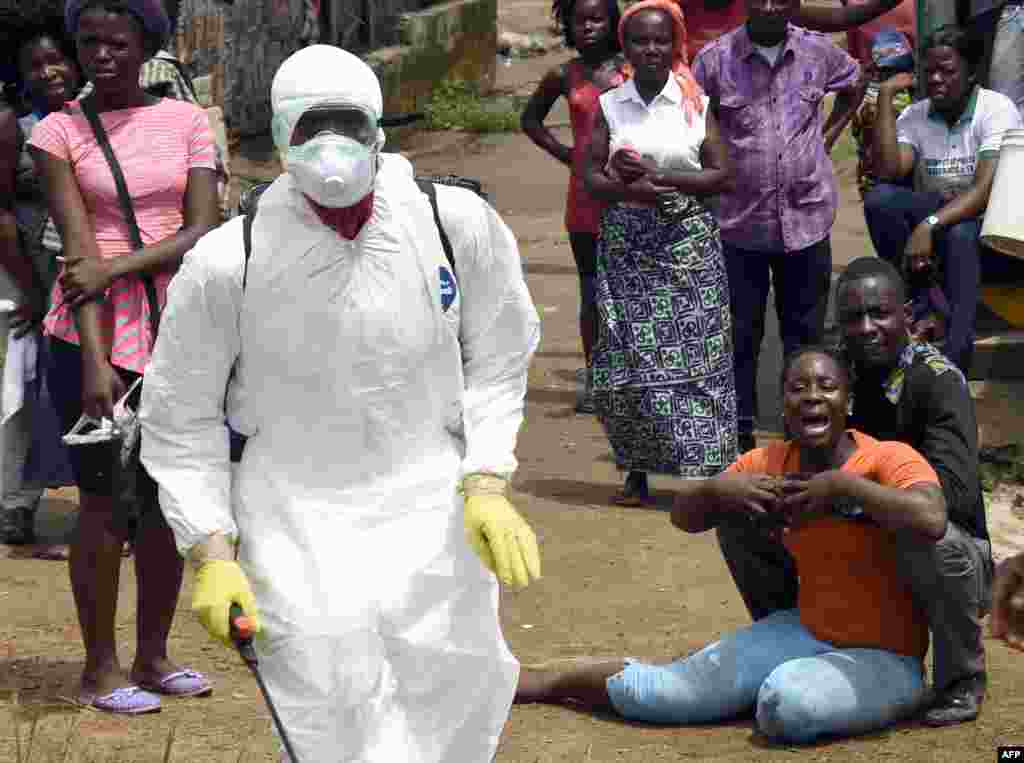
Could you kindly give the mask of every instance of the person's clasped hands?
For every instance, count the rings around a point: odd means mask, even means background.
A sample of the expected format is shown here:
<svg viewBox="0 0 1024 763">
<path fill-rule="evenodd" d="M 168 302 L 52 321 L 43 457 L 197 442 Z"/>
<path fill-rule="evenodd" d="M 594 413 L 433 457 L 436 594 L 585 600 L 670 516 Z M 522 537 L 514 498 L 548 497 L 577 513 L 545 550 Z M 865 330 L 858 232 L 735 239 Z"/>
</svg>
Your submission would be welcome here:
<svg viewBox="0 0 1024 763">
<path fill-rule="evenodd" d="M 63 268 L 59 279 L 65 302 L 73 307 L 77 307 L 90 300 L 103 296 L 115 278 L 112 260 L 96 257 L 67 256 L 63 260 Z"/>
<path fill-rule="evenodd" d="M 657 167 L 652 160 L 643 156 L 634 149 L 627 147 L 619 149 L 613 153 L 609 160 L 609 166 L 614 176 L 618 177 L 634 196 L 655 202 L 660 195 L 673 192 L 674 188 L 657 182 Z"/>
<path fill-rule="evenodd" d="M 831 514 L 837 491 L 835 484 L 837 473 L 830 471 L 817 474 L 789 474 L 782 476 L 763 474 L 725 472 L 712 482 L 716 499 L 730 515 L 749 522 L 767 534 L 774 536 L 794 530 L 814 520 Z"/>
</svg>

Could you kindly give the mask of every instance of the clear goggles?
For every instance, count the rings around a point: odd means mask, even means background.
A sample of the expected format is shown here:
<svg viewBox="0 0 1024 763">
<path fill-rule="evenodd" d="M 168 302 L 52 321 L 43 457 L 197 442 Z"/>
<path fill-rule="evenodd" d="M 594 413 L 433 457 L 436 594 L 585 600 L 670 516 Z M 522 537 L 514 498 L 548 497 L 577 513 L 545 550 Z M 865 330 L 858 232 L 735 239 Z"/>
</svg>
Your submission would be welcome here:
<svg viewBox="0 0 1024 763">
<path fill-rule="evenodd" d="M 296 103 L 288 107 L 283 108 L 274 115 L 273 128 L 275 143 L 281 148 L 285 148 L 303 143 L 318 135 L 326 133 L 347 137 L 369 147 L 375 147 L 380 143 L 381 132 L 378 120 L 365 109 L 353 105 L 323 103 L 311 106 Z"/>
</svg>

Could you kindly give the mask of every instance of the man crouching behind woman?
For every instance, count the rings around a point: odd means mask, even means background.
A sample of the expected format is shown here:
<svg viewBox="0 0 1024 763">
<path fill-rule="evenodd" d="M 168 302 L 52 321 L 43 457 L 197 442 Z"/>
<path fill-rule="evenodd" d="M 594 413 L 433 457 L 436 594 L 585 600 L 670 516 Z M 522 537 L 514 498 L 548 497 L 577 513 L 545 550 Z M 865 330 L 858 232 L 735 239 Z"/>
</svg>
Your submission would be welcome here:
<svg viewBox="0 0 1024 763">
<path fill-rule="evenodd" d="M 907 532 L 930 544 L 943 537 L 947 520 L 945 503 L 936 473 L 914 449 L 900 442 L 881 442 L 847 427 L 852 373 L 846 363 L 829 349 L 811 347 L 798 350 L 786 360 L 783 372 L 783 414 L 792 439 L 745 453 L 725 472 L 713 479 L 684 483 L 673 510 L 672 523 L 688 532 L 702 532 L 724 522 L 746 522 L 769 534 L 780 534 L 796 562 L 800 579 L 798 608 L 774 613 L 724 637 L 687 658 L 659 666 L 626 659 L 559 672 L 523 669 L 516 700 L 520 702 L 557 702 L 572 699 L 612 709 L 627 719 L 659 723 L 694 724 L 727 720 L 755 708 L 757 727 L 767 736 L 789 742 L 809 742 L 823 736 L 858 734 L 885 727 L 915 712 L 925 695 L 923 658 L 928 646 L 928 624 L 898 573 L 890 536 Z"/>
</svg>

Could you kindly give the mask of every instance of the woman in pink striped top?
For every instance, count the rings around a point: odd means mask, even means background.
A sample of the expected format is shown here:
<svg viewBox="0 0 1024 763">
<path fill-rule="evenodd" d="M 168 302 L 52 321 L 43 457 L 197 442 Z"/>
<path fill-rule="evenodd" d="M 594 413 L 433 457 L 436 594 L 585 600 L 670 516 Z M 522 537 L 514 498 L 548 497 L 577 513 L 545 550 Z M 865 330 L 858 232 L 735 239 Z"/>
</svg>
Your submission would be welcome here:
<svg viewBox="0 0 1024 763">
<path fill-rule="evenodd" d="M 152 277 L 160 305 L 164 302 L 167 285 L 183 256 L 218 220 L 214 141 L 204 113 L 192 104 L 149 96 L 139 86 L 139 68 L 159 47 L 170 29 L 167 17 L 159 0 L 68 0 L 65 23 L 75 39 L 81 66 L 96 88 L 89 98 L 103 125 L 124 175 L 144 246 L 137 251 L 121 207 L 111 171 L 78 101 L 38 123 L 29 143 L 44 182 L 51 213 L 61 233 L 66 258 L 44 325 L 51 342 L 53 360 L 49 373 L 52 395 L 66 432 L 83 412 L 95 418 L 111 415 L 113 404 L 145 369 L 155 340 L 142 274 Z M 159 693 L 187 696 L 210 692 L 210 682 L 200 674 L 174 666 L 167 657 L 166 644 L 182 579 L 183 566 L 171 533 L 155 503 L 141 508 L 134 541 L 138 587 L 138 650 L 130 673 L 123 672 L 118 662 L 114 629 L 121 550 L 128 536 L 116 517 L 110 461 L 90 457 L 88 449 L 72 448 L 72 463 L 81 496 L 81 514 L 70 560 L 70 574 L 87 654 L 82 683 L 82 701 L 103 710 L 132 714 L 160 709 Z"/>
</svg>

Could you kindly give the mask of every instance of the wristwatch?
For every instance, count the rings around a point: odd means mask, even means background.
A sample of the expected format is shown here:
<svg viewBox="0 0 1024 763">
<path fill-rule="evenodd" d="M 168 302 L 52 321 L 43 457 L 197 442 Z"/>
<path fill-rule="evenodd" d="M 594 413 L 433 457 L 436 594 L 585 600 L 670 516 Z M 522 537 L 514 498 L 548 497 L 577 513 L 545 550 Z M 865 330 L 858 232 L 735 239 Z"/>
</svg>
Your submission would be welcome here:
<svg viewBox="0 0 1024 763">
<path fill-rule="evenodd" d="M 939 219 L 937 215 L 933 214 L 925 218 L 925 222 L 930 226 L 934 228 L 939 225 Z"/>
</svg>

